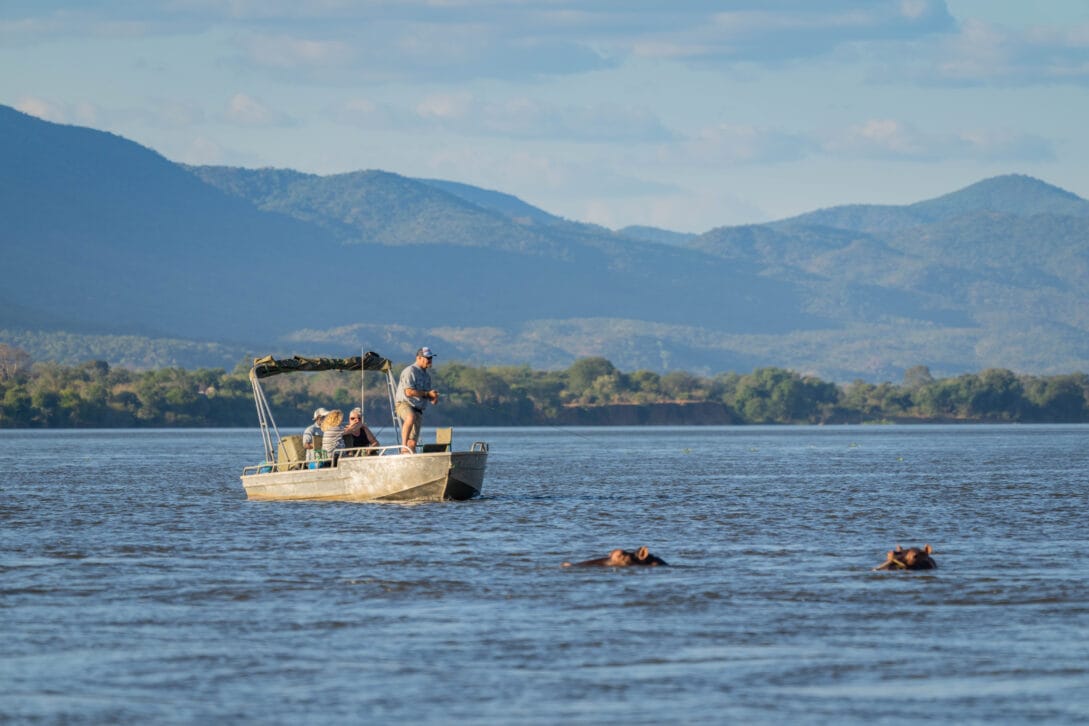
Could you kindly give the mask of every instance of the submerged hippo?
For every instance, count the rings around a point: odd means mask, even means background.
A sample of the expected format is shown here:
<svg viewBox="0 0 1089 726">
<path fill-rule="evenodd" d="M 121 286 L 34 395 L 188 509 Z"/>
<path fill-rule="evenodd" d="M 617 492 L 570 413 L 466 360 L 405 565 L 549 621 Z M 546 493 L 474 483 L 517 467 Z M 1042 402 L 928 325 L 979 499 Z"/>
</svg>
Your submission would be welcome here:
<svg viewBox="0 0 1089 726">
<path fill-rule="evenodd" d="M 584 561 L 572 564 L 571 562 L 563 562 L 562 567 L 579 566 L 611 566 L 616 567 L 633 566 L 665 566 L 669 563 L 650 553 L 647 547 L 643 546 L 634 552 L 618 549 L 612 550 L 608 556 Z"/>
<path fill-rule="evenodd" d="M 931 556 L 933 551 L 931 545 L 927 544 L 922 548 L 913 547 L 905 550 L 899 544 L 894 551 L 889 551 L 885 562 L 873 569 L 877 570 L 914 570 L 933 569 L 937 568 L 937 563 Z"/>
</svg>

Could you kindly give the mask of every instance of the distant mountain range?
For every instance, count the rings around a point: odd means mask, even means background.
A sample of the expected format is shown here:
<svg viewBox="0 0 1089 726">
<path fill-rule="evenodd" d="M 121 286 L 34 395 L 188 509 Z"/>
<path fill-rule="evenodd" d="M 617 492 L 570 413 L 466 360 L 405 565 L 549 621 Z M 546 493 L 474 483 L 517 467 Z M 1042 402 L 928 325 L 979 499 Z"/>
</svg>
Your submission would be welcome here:
<svg viewBox="0 0 1089 726">
<path fill-rule="evenodd" d="M 111 133 L 49 123 L 0 105 L 0 242 L 5 268 L 0 295 L 0 341 L 26 348 L 34 358 L 78 362 L 92 357 L 130 365 L 232 366 L 244 357 L 268 353 L 340 354 L 367 347 L 404 360 L 424 341 L 438 350 L 443 361 L 561 367 L 582 356 L 602 355 L 624 370 L 740 371 L 773 364 L 835 380 L 898 380 L 911 365 L 928 365 L 936 376 L 996 367 L 1041 374 L 1089 370 L 1089 201 L 1036 179 L 1017 175 L 990 178 L 956 192 L 907 206 L 853 205 L 820 210 L 770 224 L 716 228 L 698 236 L 639 226 L 615 231 L 558 217 L 507 194 L 450 181 L 410 178 L 378 170 L 319 177 L 291 170 L 183 166 Z"/>
</svg>

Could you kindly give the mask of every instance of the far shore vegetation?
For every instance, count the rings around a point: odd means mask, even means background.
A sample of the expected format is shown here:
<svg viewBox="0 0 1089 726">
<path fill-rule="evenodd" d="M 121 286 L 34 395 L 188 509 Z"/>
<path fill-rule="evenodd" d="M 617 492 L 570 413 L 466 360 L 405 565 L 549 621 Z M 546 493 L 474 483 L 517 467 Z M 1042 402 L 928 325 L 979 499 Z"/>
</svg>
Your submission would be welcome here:
<svg viewBox="0 0 1089 726">
<path fill-rule="evenodd" d="M 683 372 L 621 371 L 603 357 L 580 358 L 565 370 L 539 371 L 526 366 L 473 367 L 453 362 L 436 367 L 433 376 L 443 398 L 428 414 L 428 425 L 503 426 L 598 424 L 857 424 L 902 422 L 1089 423 L 1089 376 L 1083 373 L 1044 376 L 1019 374 L 1000 368 L 935 380 L 925 365 L 908 369 L 901 382 L 835 384 L 778 367 L 763 367 L 748 373 L 725 372 L 707 378 Z M 255 427 L 256 415 L 245 363 L 232 370 L 165 368 L 138 372 L 94 360 L 75 366 L 33 361 L 23 350 L 0 343 L 0 428 Z M 262 383 L 280 428 L 306 425 L 316 407 L 349 409 L 360 402 L 359 376 L 355 373 L 323 373 L 278 376 Z M 366 420 L 385 425 L 386 395 L 379 376 L 368 373 Z"/>
</svg>

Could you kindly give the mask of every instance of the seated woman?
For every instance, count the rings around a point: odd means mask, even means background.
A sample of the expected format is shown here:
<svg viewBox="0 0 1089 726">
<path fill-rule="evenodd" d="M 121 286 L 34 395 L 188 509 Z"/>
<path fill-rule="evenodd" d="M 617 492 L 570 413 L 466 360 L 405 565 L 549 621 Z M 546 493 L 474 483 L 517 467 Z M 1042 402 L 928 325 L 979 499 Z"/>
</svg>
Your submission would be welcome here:
<svg viewBox="0 0 1089 726">
<path fill-rule="evenodd" d="M 344 414 L 339 410 L 332 410 L 322 420 L 321 427 L 323 432 L 322 445 L 326 455 L 331 461 L 334 467 L 341 451 L 345 448 L 343 436 L 344 428 L 341 424 Z"/>
<path fill-rule="evenodd" d="M 380 446 L 378 440 L 368 427 L 362 422 L 362 410 L 357 407 L 350 412 L 348 425 L 343 430 L 344 449 L 368 448 L 372 448 Z M 353 452 L 349 455 L 357 455 L 369 453 L 370 452 Z"/>
</svg>

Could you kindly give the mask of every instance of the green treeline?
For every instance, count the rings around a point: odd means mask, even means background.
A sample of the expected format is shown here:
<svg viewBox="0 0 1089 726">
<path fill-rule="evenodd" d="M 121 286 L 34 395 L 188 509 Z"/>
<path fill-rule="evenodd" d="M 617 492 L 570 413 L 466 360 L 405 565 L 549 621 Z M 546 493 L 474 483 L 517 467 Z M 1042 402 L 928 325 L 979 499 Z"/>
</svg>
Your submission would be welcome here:
<svg viewBox="0 0 1089 726">
<path fill-rule="evenodd" d="M 706 378 L 679 371 L 661 374 L 646 369 L 625 374 L 604 358 L 582 358 L 563 371 L 537 371 L 527 367 L 472 367 L 456 363 L 437 366 L 432 374 L 443 400 L 428 413 L 428 425 L 535 425 L 579 422 L 578 414 L 597 412 L 596 423 L 661 422 L 652 416 L 633 419 L 619 414 L 670 409 L 672 423 L 855 423 L 903 421 L 1046 422 L 1089 422 L 1089 377 L 1081 373 L 1051 376 L 1019 375 L 1001 368 L 935 380 L 924 365 L 908 370 L 901 384 L 856 381 L 842 386 L 779 368 L 761 368 L 747 374 L 725 373 Z M 256 425 L 255 407 L 244 364 L 234 370 L 169 368 L 139 372 L 93 361 L 72 367 L 30 360 L 17 349 L 8 348 L 0 359 L 0 428 L 243 427 Z M 329 372 L 268 378 L 262 384 L 280 426 L 303 426 L 317 406 L 346 409 L 359 404 L 359 375 Z M 386 422 L 386 394 L 377 376 L 371 375 L 366 393 L 367 421 Z"/>
</svg>

